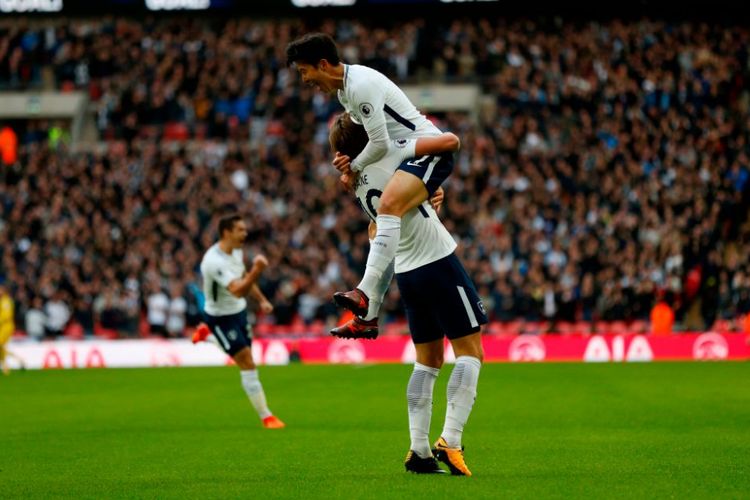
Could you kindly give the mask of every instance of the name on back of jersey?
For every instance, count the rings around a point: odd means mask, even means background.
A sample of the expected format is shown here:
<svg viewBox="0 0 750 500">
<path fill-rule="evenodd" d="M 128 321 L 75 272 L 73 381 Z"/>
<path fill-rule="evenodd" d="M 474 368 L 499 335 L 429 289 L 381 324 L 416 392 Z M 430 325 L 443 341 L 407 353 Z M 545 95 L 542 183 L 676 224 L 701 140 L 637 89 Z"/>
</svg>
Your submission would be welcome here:
<svg viewBox="0 0 750 500">
<path fill-rule="evenodd" d="M 369 185 L 367 177 L 367 174 L 361 174 L 357 177 L 355 185 L 355 190 L 359 188 L 360 187 Z"/>
</svg>

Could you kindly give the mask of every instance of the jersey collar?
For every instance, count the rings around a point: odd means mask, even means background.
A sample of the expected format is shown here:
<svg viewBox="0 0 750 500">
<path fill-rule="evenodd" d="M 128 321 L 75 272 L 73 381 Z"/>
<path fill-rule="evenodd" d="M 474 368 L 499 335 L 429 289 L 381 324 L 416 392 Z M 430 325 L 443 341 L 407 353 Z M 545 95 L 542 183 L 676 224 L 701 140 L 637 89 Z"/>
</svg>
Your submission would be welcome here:
<svg viewBox="0 0 750 500">
<path fill-rule="evenodd" d="M 227 253 L 223 250 L 222 249 L 218 242 L 217 241 L 216 248 L 221 256 L 232 257 L 232 253 Z"/>
</svg>

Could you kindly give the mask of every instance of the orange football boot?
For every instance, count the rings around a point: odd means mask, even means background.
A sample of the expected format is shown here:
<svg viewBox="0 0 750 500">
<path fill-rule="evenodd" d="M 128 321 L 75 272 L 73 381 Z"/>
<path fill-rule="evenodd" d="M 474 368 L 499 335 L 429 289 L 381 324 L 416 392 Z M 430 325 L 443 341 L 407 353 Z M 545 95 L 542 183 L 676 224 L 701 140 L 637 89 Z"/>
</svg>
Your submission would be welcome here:
<svg viewBox="0 0 750 500">
<path fill-rule="evenodd" d="M 449 448 L 444 438 L 440 437 L 434 446 L 433 453 L 438 460 L 448 465 L 452 475 L 456 475 L 471 476 L 472 474 L 466 465 L 464 458 L 463 448 Z"/>
<path fill-rule="evenodd" d="M 262 420 L 263 426 L 267 429 L 280 429 L 286 427 L 285 423 L 276 416 L 272 415 L 267 417 Z"/>
<path fill-rule="evenodd" d="M 204 323 L 200 323 L 196 328 L 193 334 L 192 339 L 193 344 L 197 344 L 197 343 L 205 341 L 208 336 L 211 332 L 208 326 Z"/>
<path fill-rule="evenodd" d="M 341 338 L 350 339 L 362 338 L 365 339 L 373 339 L 377 338 L 379 332 L 378 327 L 378 319 L 365 320 L 355 316 L 343 325 L 334 328 L 330 330 L 331 335 Z"/>
</svg>

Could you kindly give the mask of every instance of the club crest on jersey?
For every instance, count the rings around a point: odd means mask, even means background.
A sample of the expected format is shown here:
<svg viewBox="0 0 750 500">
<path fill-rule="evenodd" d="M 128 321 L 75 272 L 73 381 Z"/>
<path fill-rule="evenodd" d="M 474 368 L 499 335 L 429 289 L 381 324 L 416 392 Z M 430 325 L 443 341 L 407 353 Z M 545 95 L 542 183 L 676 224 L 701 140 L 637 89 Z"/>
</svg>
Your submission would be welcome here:
<svg viewBox="0 0 750 500">
<path fill-rule="evenodd" d="M 406 146 L 409 140 L 405 139 L 399 139 L 395 141 L 396 145 L 396 147 L 401 148 L 407 147 Z"/>
<path fill-rule="evenodd" d="M 373 106 L 369 103 L 364 103 L 360 105 L 359 109 L 361 114 L 365 117 L 369 117 L 371 114 L 373 110 Z"/>
</svg>

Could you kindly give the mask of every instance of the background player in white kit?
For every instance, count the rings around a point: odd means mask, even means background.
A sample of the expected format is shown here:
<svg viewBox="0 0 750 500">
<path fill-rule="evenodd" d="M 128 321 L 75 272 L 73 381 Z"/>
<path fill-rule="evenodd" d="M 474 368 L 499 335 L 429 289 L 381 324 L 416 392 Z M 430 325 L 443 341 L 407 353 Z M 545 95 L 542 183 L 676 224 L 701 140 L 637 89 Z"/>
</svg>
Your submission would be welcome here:
<svg viewBox="0 0 750 500">
<path fill-rule="evenodd" d="M 282 428 L 286 425 L 269 410 L 266 399 L 251 352 L 251 328 L 248 322 L 247 302 L 245 298 L 252 289 L 257 287 L 256 282 L 262 271 L 269 265 L 267 259 L 262 255 L 254 256 L 252 269 L 247 273 L 243 258 L 242 247 L 247 237 L 247 226 L 238 214 L 221 218 L 219 224 L 219 241 L 207 250 L 200 264 L 205 298 L 205 318 L 207 326 L 216 338 L 221 348 L 232 357 L 240 370 L 242 386 L 247 395 L 266 428 Z M 267 310 L 270 305 L 265 297 L 261 295 L 261 307 Z"/>
<path fill-rule="evenodd" d="M 344 174 L 359 173 L 364 167 L 383 158 L 392 140 L 437 136 L 442 133 L 411 102 L 401 89 L 380 72 L 362 65 L 349 65 L 341 62 L 336 44 L 331 37 L 322 33 L 311 33 L 287 45 L 287 64 L 295 64 L 304 83 L 317 86 L 321 91 L 329 93 L 337 92 L 338 98 L 355 123 L 363 125 L 369 139 L 363 149 L 353 156 L 337 150 L 333 165 Z M 384 187 L 376 213 L 377 231 L 369 252 L 364 277 L 354 290 L 333 295 L 337 304 L 350 310 L 362 319 L 358 322 L 354 319 L 344 327 L 332 331 L 333 335 L 372 338 L 377 335 L 376 319 L 380 303 L 370 304 L 379 294 L 380 289 L 390 283 L 393 271 L 392 264 L 401 234 L 402 216 L 431 197 L 454 168 L 452 152 L 445 153 L 400 164 Z"/>
<path fill-rule="evenodd" d="M 488 321 L 475 287 L 454 252 L 457 245 L 429 203 L 425 202 L 403 215 L 403 229 L 395 257 L 395 272 L 417 354 L 417 359 L 407 387 L 407 395 L 411 443 L 405 466 L 408 471 L 420 473 L 441 473 L 433 453 L 448 466 L 453 475 L 471 475 L 463 457 L 462 433 L 476 397 L 476 390 L 483 354 L 480 326 Z M 400 164 L 415 160 L 429 162 L 431 157 L 441 151 L 458 149 L 459 139 L 451 133 L 436 137 L 394 141 L 383 158 L 365 167 L 353 184 L 360 207 L 374 220 L 380 195 L 394 171 Z M 440 437 L 431 450 L 428 437 L 432 408 L 432 396 L 434 384 L 443 362 L 444 353 L 443 336 L 450 340 L 456 356 L 456 363 L 448 383 L 447 396 L 448 402 L 445 423 Z M 330 132 L 331 148 L 354 156 L 367 144 L 367 135 L 363 128 L 350 120 L 346 113 L 337 118 Z"/>
</svg>

